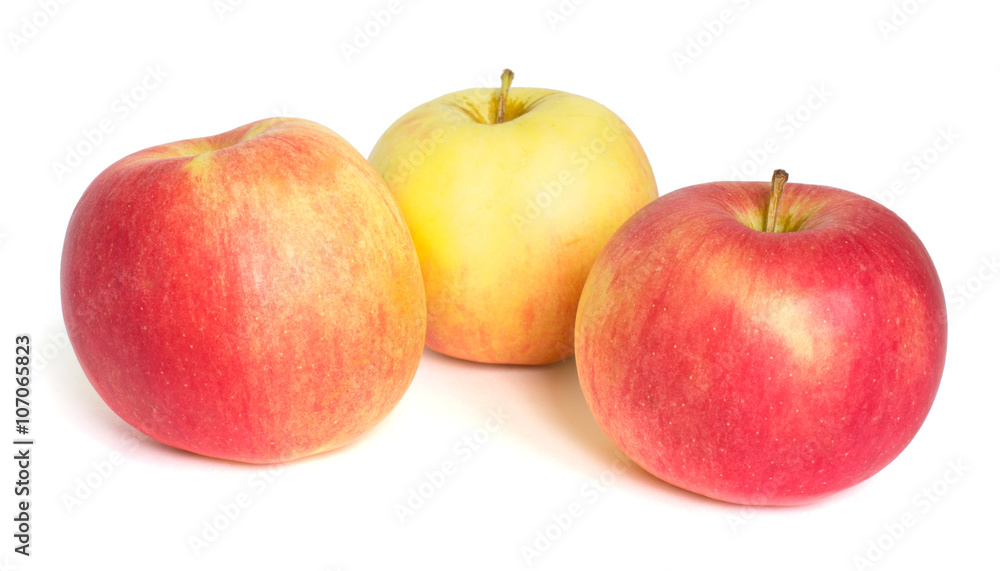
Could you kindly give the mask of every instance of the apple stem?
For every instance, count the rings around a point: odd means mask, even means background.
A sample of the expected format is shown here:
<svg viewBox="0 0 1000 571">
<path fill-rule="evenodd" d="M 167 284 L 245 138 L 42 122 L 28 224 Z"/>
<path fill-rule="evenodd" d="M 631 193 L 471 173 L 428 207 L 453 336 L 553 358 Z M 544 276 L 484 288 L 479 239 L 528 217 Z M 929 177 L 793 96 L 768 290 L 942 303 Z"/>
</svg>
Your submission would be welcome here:
<svg viewBox="0 0 1000 571">
<path fill-rule="evenodd" d="M 769 200 L 766 221 L 766 232 L 775 232 L 778 214 L 778 209 L 784 186 L 788 179 L 788 173 L 782 169 L 778 169 L 773 172 L 771 184 L 772 185 Z"/>
<path fill-rule="evenodd" d="M 504 69 L 501 78 L 502 84 L 500 90 L 500 94 L 497 112 L 496 123 L 501 123 L 505 120 L 506 106 L 506 102 L 508 94 L 514 75 L 514 73 L 509 69 Z"/>
</svg>

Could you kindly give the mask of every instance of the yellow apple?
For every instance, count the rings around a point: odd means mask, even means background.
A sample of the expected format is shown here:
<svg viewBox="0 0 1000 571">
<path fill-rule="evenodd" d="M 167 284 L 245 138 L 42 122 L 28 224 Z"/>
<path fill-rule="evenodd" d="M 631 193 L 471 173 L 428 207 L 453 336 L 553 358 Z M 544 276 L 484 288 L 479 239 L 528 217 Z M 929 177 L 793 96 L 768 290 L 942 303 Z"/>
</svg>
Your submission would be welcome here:
<svg viewBox="0 0 1000 571">
<path fill-rule="evenodd" d="M 418 252 L 428 303 L 427 345 L 434 350 L 458 358 L 488 363 L 545 364 L 573 355 L 574 320 L 581 291 L 593 261 L 616 229 L 637 210 L 658 196 L 651 167 L 637 138 L 617 115 L 592 99 L 549 89 L 509 88 L 513 74 L 505 70 L 501 89 L 470 89 L 446 95 L 417 107 L 396 121 L 377 142 L 368 159 L 388 184 L 406 220 Z"/>
</svg>

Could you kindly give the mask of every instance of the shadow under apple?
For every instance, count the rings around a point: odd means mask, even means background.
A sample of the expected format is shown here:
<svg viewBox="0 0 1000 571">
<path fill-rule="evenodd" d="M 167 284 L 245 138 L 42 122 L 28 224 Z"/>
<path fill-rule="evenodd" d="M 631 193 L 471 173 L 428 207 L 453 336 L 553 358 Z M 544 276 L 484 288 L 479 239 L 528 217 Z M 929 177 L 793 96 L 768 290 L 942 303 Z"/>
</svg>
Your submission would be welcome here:
<svg viewBox="0 0 1000 571">
<path fill-rule="evenodd" d="M 483 364 L 454 358 L 426 349 L 423 361 L 446 373 L 442 377 L 457 378 L 460 382 L 441 382 L 440 391 L 468 406 L 484 408 L 501 401 L 517 420 L 508 430 L 515 434 L 521 448 L 527 453 L 572 466 L 589 479 L 598 477 L 604 472 L 625 462 L 629 467 L 618 475 L 622 480 L 643 488 L 643 492 L 700 504 L 724 507 L 732 505 L 687 491 L 660 480 L 626 458 L 604 433 L 590 411 L 580 387 L 575 359 L 571 358 L 550 365 L 531 366 Z"/>
</svg>

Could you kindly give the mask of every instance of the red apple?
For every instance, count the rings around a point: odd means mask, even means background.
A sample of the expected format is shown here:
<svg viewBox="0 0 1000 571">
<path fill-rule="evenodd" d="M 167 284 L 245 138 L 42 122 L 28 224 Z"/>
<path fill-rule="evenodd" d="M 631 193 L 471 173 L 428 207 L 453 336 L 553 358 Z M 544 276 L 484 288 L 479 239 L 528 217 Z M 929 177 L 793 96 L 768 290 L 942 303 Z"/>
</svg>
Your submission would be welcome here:
<svg viewBox="0 0 1000 571">
<path fill-rule="evenodd" d="M 777 171 L 773 184 L 725 182 L 696 185 L 660 197 L 623 224 L 599 256 L 584 287 L 576 321 L 576 353 L 581 384 L 592 413 L 615 444 L 642 467 L 669 483 L 710 497 L 741 504 L 793 505 L 810 502 L 863 481 L 891 462 L 912 439 L 928 413 L 942 375 L 946 344 L 945 302 L 939 279 L 926 249 L 905 222 L 874 201 L 843 190 L 816 185 L 788 184 L 780 204 L 783 171 Z"/>
<path fill-rule="evenodd" d="M 403 219 L 382 179 L 355 149 L 329 129 L 302 119 L 267 119 L 212 137 L 181 141 L 140 151 L 113 164 L 96 178 L 83 195 L 70 220 L 63 252 L 61 278 L 63 311 L 68 333 L 84 372 L 104 401 L 126 422 L 165 444 L 210 456 L 255 463 L 284 461 L 335 448 L 351 441 L 383 419 L 398 402 L 415 374 L 425 338 L 425 300 L 417 255 Z"/>
</svg>

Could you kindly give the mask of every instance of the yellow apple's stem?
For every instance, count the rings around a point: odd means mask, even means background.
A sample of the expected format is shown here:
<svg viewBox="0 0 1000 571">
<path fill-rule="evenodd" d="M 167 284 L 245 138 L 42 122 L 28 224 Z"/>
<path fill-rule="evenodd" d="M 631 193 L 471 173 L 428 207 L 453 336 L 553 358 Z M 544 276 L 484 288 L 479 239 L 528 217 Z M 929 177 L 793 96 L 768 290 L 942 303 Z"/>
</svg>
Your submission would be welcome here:
<svg viewBox="0 0 1000 571">
<path fill-rule="evenodd" d="M 500 90 L 500 94 L 497 112 L 496 123 L 501 123 L 505 120 L 506 106 L 506 102 L 514 74 L 510 69 L 505 69 L 502 73 L 501 79 L 502 83 Z"/>
<path fill-rule="evenodd" d="M 772 184 L 769 200 L 766 221 L 767 219 L 766 232 L 775 232 L 778 214 L 778 209 L 784 186 L 788 179 L 788 173 L 782 169 L 778 169 L 773 172 L 771 186 Z"/>
</svg>

